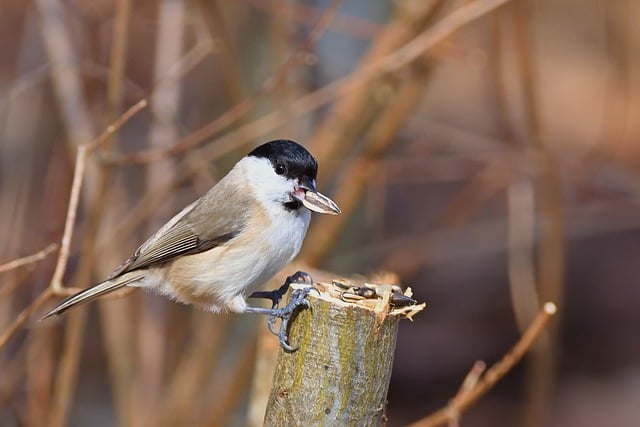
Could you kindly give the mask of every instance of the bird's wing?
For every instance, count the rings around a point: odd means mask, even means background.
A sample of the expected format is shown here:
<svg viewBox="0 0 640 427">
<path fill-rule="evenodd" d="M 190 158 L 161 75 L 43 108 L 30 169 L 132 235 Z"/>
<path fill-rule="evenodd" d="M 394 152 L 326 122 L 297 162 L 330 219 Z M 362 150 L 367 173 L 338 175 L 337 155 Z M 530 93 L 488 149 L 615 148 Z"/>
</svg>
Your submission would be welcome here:
<svg viewBox="0 0 640 427">
<path fill-rule="evenodd" d="M 171 260 L 180 255 L 194 254 L 208 250 L 227 242 L 238 234 L 244 227 L 246 223 L 243 215 L 229 215 L 225 206 L 225 199 L 215 203 L 211 198 L 216 194 L 209 194 L 188 206 L 175 216 L 157 232 L 136 250 L 135 254 L 112 273 L 109 280 L 128 272 L 164 263 Z M 205 197 L 209 199 L 204 204 Z"/>
</svg>

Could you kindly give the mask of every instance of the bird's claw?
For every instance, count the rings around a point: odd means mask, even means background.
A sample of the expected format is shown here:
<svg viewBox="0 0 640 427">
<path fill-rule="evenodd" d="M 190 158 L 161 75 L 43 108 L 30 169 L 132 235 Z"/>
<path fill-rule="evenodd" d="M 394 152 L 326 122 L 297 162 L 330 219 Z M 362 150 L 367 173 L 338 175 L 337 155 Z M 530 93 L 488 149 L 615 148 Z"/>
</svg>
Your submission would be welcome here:
<svg viewBox="0 0 640 427">
<path fill-rule="evenodd" d="M 287 292 L 292 283 L 308 283 L 311 287 L 313 284 L 313 278 L 307 273 L 302 271 L 299 271 L 287 277 L 283 285 L 278 288 L 278 289 L 270 291 L 257 291 L 252 293 L 248 298 L 263 298 L 271 300 L 273 309 L 277 308 L 281 299 Z"/>
<path fill-rule="evenodd" d="M 258 313 L 267 315 L 267 325 L 270 332 L 278 337 L 281 345 L 286 351 L 293 352 L 299 348 L 289 346 L 287 333 L 290 321 L 297 310 L 301 307 L 306 308 L 310 308 L 310 303 L 306 297 L 310 292 L 315 291 L 320 295 L 319 290 L 313 287 L 313 278 L 306 272 L 299 271 L 287 277 L 284 284 L 278 289 L 271 291 L 258 291 L 251 294 L 249 298 L 264 298 L 272 300 L 272 309 L 263 309 L 250 307 L 246 309 L 247 312 Z M 310 285 L 301 288 L 297 288 L 292 291 L 289 303 L 284 308 L 278 308 L 279 302 L 286 293 L 292 283 L 305 284 Z M 276 325 L 279 318 L 281 320 L 279 328 L 276 331 Z"/>
<path fill-rule="evenodd" d="M 288 344 L 288 328 L 290 320 L 300 307 L 309 308 L 312 306 L 306 297 L 310 292 L 314 291 L 319 292 L 316 288 L 309 286 L 302 288 L 294 289 L 291 294 L 291 297 L 289 303 L 281 309 L 275 309 L 273 313 L 268 316 L 268 325 L 270 332 L 277 336 L 282 347 L 287 351 L 292 352 L 296 351 L 300 347 L 293 347 Z M 273 329 L 278 319 L 281 319 L 280 327 L 277 331 Z"/>
<path fill-rule="evenodd" d="M 298 283 L 302 284 L 307 283 L 311 286 L 313 285 L 313 280 L 310 274 L 307 273 L 303 271 L 297 271 L 297 272 L 290 276 L 288 276 L 285 282 L 289 284 L 294 283 Z"/>
</svg>

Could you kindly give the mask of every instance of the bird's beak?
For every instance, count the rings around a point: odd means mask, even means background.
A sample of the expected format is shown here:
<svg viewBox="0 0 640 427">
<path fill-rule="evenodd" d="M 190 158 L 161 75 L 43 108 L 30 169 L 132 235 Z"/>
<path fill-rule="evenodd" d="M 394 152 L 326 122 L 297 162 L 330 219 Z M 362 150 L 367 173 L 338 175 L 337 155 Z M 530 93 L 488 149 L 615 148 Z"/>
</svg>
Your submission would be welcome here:
<svg viewBox="0 0 640 427">
<path fill-rule="evenodd" d="M 304 206 L 310 210 L 320 213 L 336 215 L 341 212 L 340 208 L 329 198 L 316 190 L 314 182 L 305 178 L 298 186 L 294 195 L 297 199 L 301 201 Z"/>
</svg>

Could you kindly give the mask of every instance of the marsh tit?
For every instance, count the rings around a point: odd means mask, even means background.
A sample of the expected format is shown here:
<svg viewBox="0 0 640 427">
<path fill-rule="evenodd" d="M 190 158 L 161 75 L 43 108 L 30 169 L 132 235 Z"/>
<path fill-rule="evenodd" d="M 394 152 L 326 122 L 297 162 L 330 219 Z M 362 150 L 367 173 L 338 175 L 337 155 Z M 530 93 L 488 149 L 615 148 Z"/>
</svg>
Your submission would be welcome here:
<svg viewBox="0 0 640 427">
<path fill-rule="evenodd" d="M 291 313 L 299 306 L 308 306 L 306 296 L 310 287 L 296 290 L 285 308 L 276 308 L 280 297 L 285 293 L 290 282 L 299 279 L 310 279 L 303 272 L 291 276 L 279 290 L 268 292 L 253 292 L 277 273 L 298 254 L 310 221 L 311 211 L 329 214 L 339 214 L 340 210 L 334 201 L 316 191 L 317 162 L 314 157 L 297 142 L 286 140 L 275 140 L 257 147 L 241 160 L 215 185 L 204 195 L 177 214 L 136 250 L 132 256 L 112 273 L 108 279 L 66 299 L 42 317 L 61 314 L 73 306 L 90 301 L 126 286 L 148 288 L 179 302 L 195 305 L 212 312 L 258 313 L 268 315 L 270 329 L 277 318 L 282 319 L 280 330 L 276 332 L 284 349 L 293 349 L 287 344 L 286 327 Z M 252 307 L 246 303 L 247 296 L 271 298 L 273 302 L 272 308 Z"/>
</svg>

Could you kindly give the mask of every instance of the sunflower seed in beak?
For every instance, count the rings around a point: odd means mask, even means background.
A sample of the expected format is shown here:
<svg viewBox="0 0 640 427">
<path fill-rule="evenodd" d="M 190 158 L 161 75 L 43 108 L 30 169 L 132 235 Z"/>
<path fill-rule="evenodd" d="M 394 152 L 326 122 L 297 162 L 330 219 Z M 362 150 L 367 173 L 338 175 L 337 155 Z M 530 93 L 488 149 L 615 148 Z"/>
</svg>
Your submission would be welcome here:
<svg viewBox="0 0 640 427">
<path fill-rule="evenodd" d="M 305 191 L 305 197 L 301 200 L 304 206 L 310 210 L 320 213 L 336 215 L 341 212 L 340 208 L 329 198 L 320 193 L 311 191 Z"/>
</svg>

